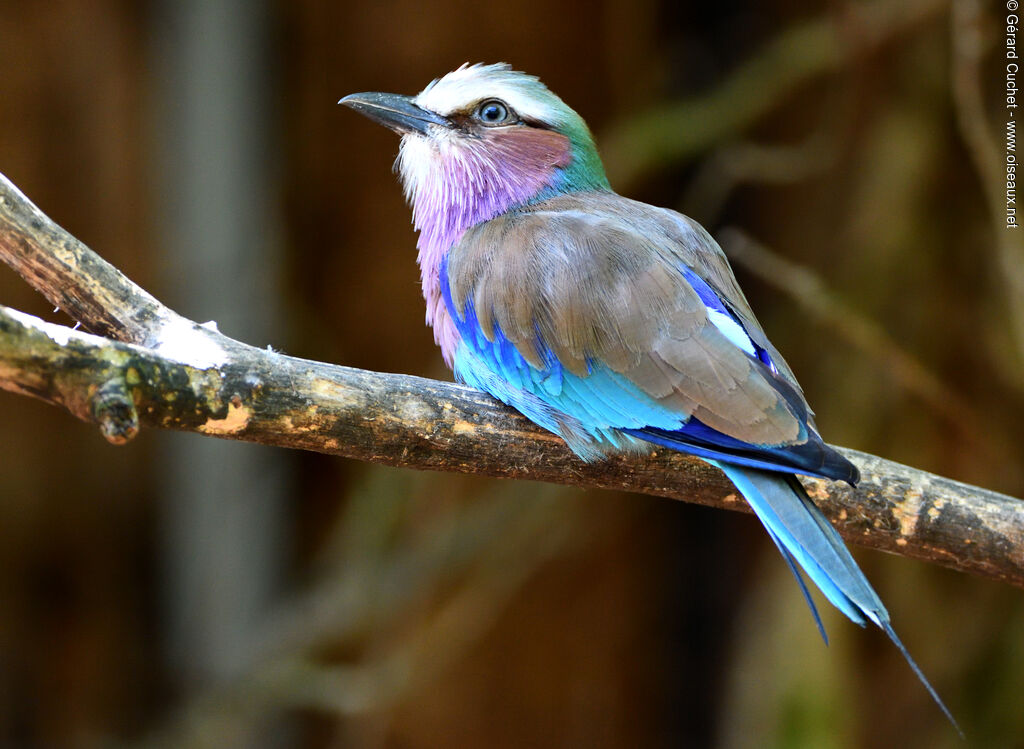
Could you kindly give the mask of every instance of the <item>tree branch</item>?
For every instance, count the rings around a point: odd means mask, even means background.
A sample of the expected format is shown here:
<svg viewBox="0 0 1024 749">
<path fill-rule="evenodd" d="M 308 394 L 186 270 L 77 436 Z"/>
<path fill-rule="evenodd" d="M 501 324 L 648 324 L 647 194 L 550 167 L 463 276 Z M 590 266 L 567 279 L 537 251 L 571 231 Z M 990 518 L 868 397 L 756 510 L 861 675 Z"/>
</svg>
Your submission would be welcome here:
<svg viewBox="0 0 1024 749">
<path fill-rule="evenodd" d="M 721 473 L 698 459 L 670 451 L 655 451 L 648 457 L 616 456 L 592 465 L 579 461 L 559 439 L 477 390 L 406 375 L 371 372 L 295 358 L 244 344 L 175 314 L 51 221 L 0 174 L 0 256 L 49 299 L 110 338 L 84 333 L 0 306 L 0 387 L 59 405 L 80 419 L 97 424 L 110 442 L 127 442 L 142 425 L 306 450 L 398 466 L 633 491 L 729 509 L 750 511 Z M 1024 587 L 1024 502 L 859 452 L 843 450 L 861 469 L 863 480 L 857 489 L 823 480 L 803 479 L 812 497 L 851 542 L 941 564 Z"/>
</svg>

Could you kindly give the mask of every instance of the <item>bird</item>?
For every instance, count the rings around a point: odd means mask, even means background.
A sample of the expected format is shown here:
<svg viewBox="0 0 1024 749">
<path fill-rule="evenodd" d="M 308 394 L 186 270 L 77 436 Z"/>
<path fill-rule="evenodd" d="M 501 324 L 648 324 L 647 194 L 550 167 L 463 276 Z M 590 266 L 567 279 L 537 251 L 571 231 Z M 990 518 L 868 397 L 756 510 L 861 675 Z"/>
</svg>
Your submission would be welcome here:
<svg viewBox="0 0 1024 749">
<path fill-rule="evenodd" d="M 585 462 L 614 454 L 669 449 L 694 455 L 721 469 L 746 500 L 793 573 L 822 638 L 829 640 L 800 569 L 835 607 L 861 627 L 873 622 L 887 635 L 957 732 L 959 725 L 893 629 L 889 613 L 830 522 L 808 496 L 795 474 L 857 484 L 860 472 L 852 462 L 822 440 L 797 378 L 757 321 L 720 246 L 698 222 L 678 212 L 629 199 L 612 191 L 588 124 L 537 77 L 501 64 L 466 64 L 434 80 L 415 96 L 376 92 L 350 94 L 338 102 L 401 135 L 395 167 L 412 210 L 426 318 L 445 361 L 460 382 L 483 390 L 558 436 Z"/>
</svg>

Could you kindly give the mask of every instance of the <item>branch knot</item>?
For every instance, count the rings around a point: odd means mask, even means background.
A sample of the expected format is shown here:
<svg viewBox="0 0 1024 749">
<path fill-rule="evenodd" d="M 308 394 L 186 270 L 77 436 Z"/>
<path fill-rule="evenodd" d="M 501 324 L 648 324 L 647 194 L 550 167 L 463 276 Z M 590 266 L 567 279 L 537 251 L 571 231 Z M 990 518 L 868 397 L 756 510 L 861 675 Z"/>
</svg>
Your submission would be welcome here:
<svg viewBox="0 0 1024 749">
<path fill-rule="evenodd" d="M 93 395 L 91 401 L 92 415 L 105 439 L 112 444 L 121 445 L 126 443 L 136 436 L 139 430 L 139 419 L 132 396 L 127 387 L 123 373 L 118 373 L 98 388 Z"/>
</svg>

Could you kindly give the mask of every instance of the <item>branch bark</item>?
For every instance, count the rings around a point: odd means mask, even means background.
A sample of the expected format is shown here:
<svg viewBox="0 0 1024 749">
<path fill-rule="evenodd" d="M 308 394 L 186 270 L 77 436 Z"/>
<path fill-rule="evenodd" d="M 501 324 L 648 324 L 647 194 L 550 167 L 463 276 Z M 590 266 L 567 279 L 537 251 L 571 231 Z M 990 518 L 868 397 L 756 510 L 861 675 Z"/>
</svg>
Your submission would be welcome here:
<svg viewBox="0 0 1024 749">
<path fill-rule="evenodd" d="M 619 456 L 592 465 L 579 461 L 560 440 L 478 390 L 405 375 L 372 372 L 291 357 L 245 344 L 175 314 L 51 221 L 0 174 L 0 256 L 52 302 L 72 313 L 84 326 L 107 337 L 73 330 L 0 306 L 0 387 L 62 406 L 78 418 L 97 424 L 107 440 L 118 444 L 132 438 L 141 425 L 314 451 L 389 465 L 639 492 L 722 508 L 750 511 L 724 476 L 701 460 L 661 449 L 644 458 Z M 802 479 L 811 496 L 851 542 L 940 564 L 1024 587 L 1024 502 L 924 472 L 868 454 L 842 449 L 861 469 L 863 479 L 858 489 L 822 480 Z"/>
</svg>

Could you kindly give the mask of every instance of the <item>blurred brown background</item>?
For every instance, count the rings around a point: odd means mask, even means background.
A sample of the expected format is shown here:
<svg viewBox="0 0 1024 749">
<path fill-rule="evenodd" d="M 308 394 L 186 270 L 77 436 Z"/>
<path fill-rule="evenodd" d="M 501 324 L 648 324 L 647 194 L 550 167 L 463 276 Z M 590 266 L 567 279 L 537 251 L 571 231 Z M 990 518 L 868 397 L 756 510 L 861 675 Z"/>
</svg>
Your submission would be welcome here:
<svg viewBox="0 0 1024 749">
<path fill-rule="evenodd" d="M 998 141 L 1002 11 L 967 1 L 687 4 L 667 1 L 323 2 L 3 0 L 0 11 L 0 169 L 53 218 L 178 311 L 257 345 L 360 367 L 447 377 L 423 320 L 410 218 L 391 170 L 395 136 L 334 105 L 343 94 L 370 89 L 410 93 L 465 61 L 505 61 L 540 76 L 591 123 L 619 192 L 688 212 L 738 250 L 737 227 L 769 250 L 735 265 L 766 330 L 797 372 L 828 440 L 1023 497 L 1024 311 L 1012 281 L 1022 246 L 1000 228 Z M 0 392 L 0 746 L 349 747 L 964 747 L 885 638 L 824 611 L 833 644 L 824 648 L 786 568 L 754 519 L 652 498 L 408 472 L 185 435 L 146 432 L 121 449 L 54 408 Z M 1024 598 L 1021 591 L 897 557 L 857 551 L 908 646 L 962 723 L 970 746 L 1024 747 Z M 0 266 L 0 303 L 65 322 L 13 273 Z"/>
</svg>

